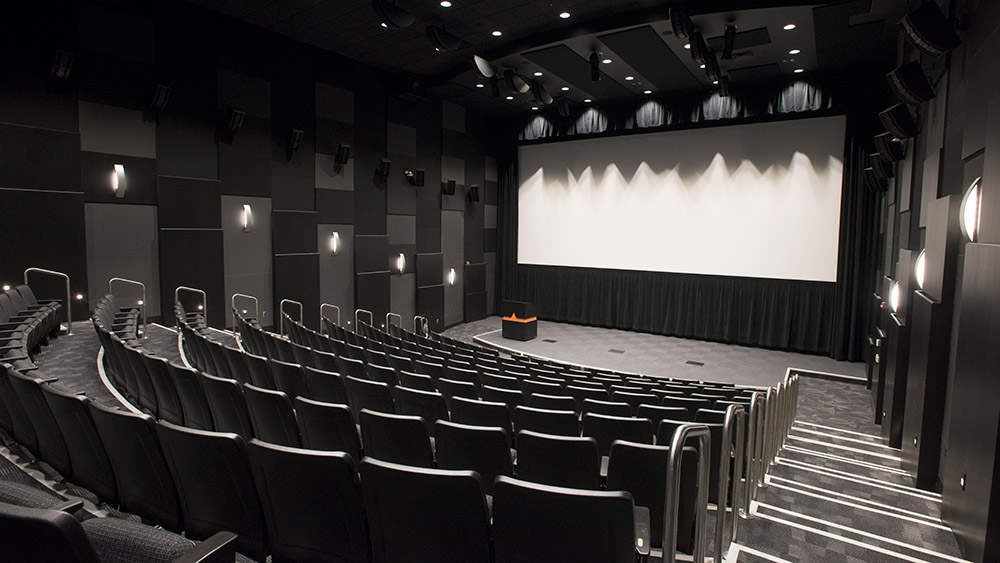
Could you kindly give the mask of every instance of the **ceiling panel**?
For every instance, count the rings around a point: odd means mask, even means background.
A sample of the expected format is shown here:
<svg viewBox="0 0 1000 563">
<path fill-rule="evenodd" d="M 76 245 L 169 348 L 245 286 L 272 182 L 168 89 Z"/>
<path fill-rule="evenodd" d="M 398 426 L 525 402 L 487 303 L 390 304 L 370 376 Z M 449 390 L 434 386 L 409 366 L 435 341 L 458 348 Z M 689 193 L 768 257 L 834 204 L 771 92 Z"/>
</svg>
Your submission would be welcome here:
<svg viewBox="0 0 1000 563">
<path fill-rule="evenodd" d="M 641 27 L 599 36 L 599 40 L 621 58 L 659 91 L 695 88 L 700 86 L 699 82 L 660 37 L 658 33 L 649 26 Z"/>
<path fill-rule="evenodd" d="M 591 68 L 589 62 L 564 44 L 560 44 L 555 46 L 522 54 L 524 58 L 560 77 L 566 82 L 579 89 L 590 93 L 598 99 L 603 100 L 625 98 L 635 94 L 606 76 L 601 80 L 595 82 L 591 80 Z"/>
</svg>

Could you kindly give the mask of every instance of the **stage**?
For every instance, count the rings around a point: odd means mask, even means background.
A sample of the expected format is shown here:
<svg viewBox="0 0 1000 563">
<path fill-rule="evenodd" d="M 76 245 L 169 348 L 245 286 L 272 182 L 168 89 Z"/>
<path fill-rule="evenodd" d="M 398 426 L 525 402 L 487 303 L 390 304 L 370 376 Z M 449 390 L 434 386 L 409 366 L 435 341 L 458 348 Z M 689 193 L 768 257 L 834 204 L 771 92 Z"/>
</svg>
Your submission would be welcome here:
<svg viewBox="0 0 1000 563">
<path fill-rule="evenodd" d="M 528 342 L 504 339 L 501 334 L 501 317 L 490 317 L 481 321 L 455 326 L 443 333 L 448 336 L 499 349 L 504 352 L 517 352 L 568 363 L 655 376 L 726 382 L 751 386 L 769 386 L 778 383 L 784 376 L 788 368 L 858 379 L 863 383 L 865 378 L 863 363 L 837 361 L 833 358 L 642 333 L 545 321 L 538 321 L 538 337 Z"/>
</svg>

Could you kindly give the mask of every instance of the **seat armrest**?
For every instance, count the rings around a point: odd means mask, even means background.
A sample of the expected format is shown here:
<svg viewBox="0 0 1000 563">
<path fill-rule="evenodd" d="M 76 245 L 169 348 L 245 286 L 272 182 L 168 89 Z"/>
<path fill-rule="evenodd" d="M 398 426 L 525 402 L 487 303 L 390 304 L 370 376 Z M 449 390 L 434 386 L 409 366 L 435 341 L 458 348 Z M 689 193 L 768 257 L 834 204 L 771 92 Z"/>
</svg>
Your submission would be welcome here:
<svg viewBox="0 0 1000 563">
<path fill-rule="evenodd" d="M 218 532 L 204 541 L 199 543 L 189 551 L 180 557 L 175 559 L 173 563 L 233 563 L 236 557 L 235 542 L 237 535 L 230 532 Z"/>
<path fill-rule="evenodd" d="M 603 483 L 607 478 L 607 474 L 609 463 L 609 456 L 601 456 L 600 476 Z"/>
<path fill-rule="evenodd" d="M 83 500 L 68 500 L 51 508 L 55 510 L 67 513 L 72 515 L 83 508 L 84 504 Z"/>
<path fill-rule="evenodd" d="M 634 506 L 635 545 L 636 553 L 644 560 L 649 556 L 651 539 L 650 530 L 650 512 L 647 507 L 639 506 Z"/>
</svg>

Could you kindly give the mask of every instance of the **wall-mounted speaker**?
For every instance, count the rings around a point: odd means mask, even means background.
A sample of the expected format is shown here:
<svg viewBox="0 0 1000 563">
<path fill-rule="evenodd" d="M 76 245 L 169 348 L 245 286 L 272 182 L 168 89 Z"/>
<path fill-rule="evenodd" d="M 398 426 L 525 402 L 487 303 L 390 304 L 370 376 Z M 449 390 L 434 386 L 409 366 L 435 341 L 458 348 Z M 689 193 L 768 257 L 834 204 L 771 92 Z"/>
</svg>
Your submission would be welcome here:
<svg viewBox="0 0 1000 563">
<path fill-rule="evenodd" d="M 917 105 L 923 102 L 934 98 L 936 94 L 923 71 L 919 61 L 912 61 L 897 68 L 886 75 L 888 81 L 900 100 L 912 105 Z"/>
<path fill-rule="evenodd" d="M 920 130 L 919 126 L 908 108 L 905 104 L 897 104 L 879 113 L 880 119 L 888 132 L 892 133 L 896 138 L 905 139 L 919 134 Z"/>
<path fill-rule="evenodd" d="M 871 167 L 869 167 L 864 169 L 863 175 L 864 179 L 864 184 L 867 189 L 875 193 L 880 193 L 888 191 L 888 185 L 887 180 L 880 178 Z"/>
<path fill-rule="evenodd" d="M 456 179 L 449 179 L 442 184 L 442 193 L 446 195 L 454 195 L 456 190 Z"/>
<path fill-rule="evenodd" d="M 737 31 L 736 25 L 729 23 L 725 25 L 724 34 L 724 42 L 721 55 L 721 59 L 726 60 L 731 60 L 733 53 Z"/>
<path fill-rule="evenodd" d="M 571 112 L 571 108 L 570 99 L 563 97 L 558 100 L 557 105 L 558 112 L 561 117 L 569 117 Z"/>
<path fill-rule="evenodd" d="M 479 185 L 473 184 L 468 187 L 467 194 L 468 199 L 472 202 L 479 202 L 480 200 Z"/>
<path fill-rule="evenodd" d="M 922 6 L 904 16 L 899 22 L 899 27 L 905 38 L 918 49 L 931 56 L 938 56 L 958 46 L 962 42 L 935 1 L 927 0 Z"/>
<path fill-rule="evenodd" d="M 707 45 L 701 32 L 697 30 L 694 30 L 689 33 L 690 52 L 693 59 L 694 60 L 699 63 L 706 63 L 706 58 L 708 51 Z"/>
<path fill-rule="evenodd" d="M 228 107 L 223 123 L 223 132 L 230 137 L 234 136 L 242 126 L 245 118 L 245 111 L 234 107 Z"/>
<path fill-rule="evenodd" d="M 340 143 L 338 147 L 335 157 L 335 162 L 340 165 L 343 165 L 349 162 L 351 151 L 351 146 L 346 144 Z"/>
<path fill-rule="evenodd" d="M 388 178 L 390 172 L 391 164 L 390 159 L 386 158 L 382 158 L 377 171 L 378 176 L 384 180 Z"/>
<path fill-rule="evenodd" d="M 415 170 L 405 170 L 404 174 L 407 178 L 410 184 L 417 187 L 421 187 L 424 186 L 425 178 L 425 170 L 421 169 Z"/>
<path fill-rule="evenodd" d="M 723 75 L 719 77 L 718 92 L 720 97 L 727 97 L 730 95 L 729 80 L 728 75 Z"/>
<path fill-rule="evenodd" d="M 876 175 L 883 179 L 894 177 L 894 168 L 892 163 L 882 159 L 879 153 L 873 153 L 868 155 L 868 166 L 873 169 Z"/>
<path fill-rule="evenodd" d="M 292 129 L 289 136 L 287 149 L 290 151 L 295 151 L 299 149 L 304 136 L 304 131 L 300 129 Z"/>
<path fill-rule="evenodd" d="M 898 161 L 904 158 L 905 154 L 905 144 L 902 140 L 897 139 L 890 133 L 882 133 L 874 137 L 875 146 L 881 158 L 890 162 Z"/>
<path fill-rule="evenodd" d="M 62 50 L 56 50 L 54 61 L 50 73 L 50 79 L 57 81 L 68 81 L 71 77 L 75 56 L 73 52 Z"/>
<path fill-rule="evenodd" d="M 171 93 L 171 87 L 156 83 L 149 109 L 154 112 L 162 112 L 167 106 Z"/>
</svg>

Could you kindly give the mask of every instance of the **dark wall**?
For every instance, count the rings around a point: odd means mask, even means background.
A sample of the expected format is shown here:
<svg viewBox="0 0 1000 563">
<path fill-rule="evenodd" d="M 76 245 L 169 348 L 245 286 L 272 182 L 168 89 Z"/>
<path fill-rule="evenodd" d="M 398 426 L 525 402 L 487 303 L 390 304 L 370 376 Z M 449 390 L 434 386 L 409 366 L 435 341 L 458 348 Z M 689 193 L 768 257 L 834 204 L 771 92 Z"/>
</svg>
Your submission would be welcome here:
<svg viewBox="0 0 1000 563">
<path fill-rule="evenodd" d="M 443 130 L 457 122 L 443 110 L 460 107 L 439 100 L 397 95 L 399 78 L 214 12 L 166 0 L 128 7 L 124 4 L 67 0 L 40 3 L 19 11 L 20 26 L 11 26 L 5 61 L 0 65 L 0 233 L 5 241 L 0 281 L 16 281 L 30 265 L 69 273 L 74 292 L 85 295 L 73 308 L 78 319 L 87 317 L 89 306 L 107 291 L 105 273 L 116 271 L 114 252 L 129 252 L 125 274 L 147 284 L 148 300 L 170 321 L 175 286 L 184 285 L 206 290 L 210 323 L 228 325 L 231 293 L 247 293 L 259 297 L 263 325 L 275 325 L 281 299 L 303 302 L 305 323 L 318 327 L 320 302 L 340 306 L 345 325 L 357 306 L 373 311 L 378 325 L 390 311 L 400 314 L 406 327 L 418 311 L 436 319 L 435 329 L 445 327 L 444 294 L 419 302 L 417 253 L 441 253 L 441 210 L 455 203 L 440 196 Z M 485 184 L 487 119 L 459 108 L 470 128 L 459 140 L 469 176 Z M 462 210 L 455 260 L 483 263 L 485 225 L 480 202 L 477 210 Z M 113 227 L 85 224 L 140 208 L 155 210 L 147 244 L 115 240 Z M 58 48 L 75 54 L 70 80 L 59 82 L 48 78 Z M 116 198 L 109 181 L 114 164 L 124 164 L 128 181 L 124 197 Z M 149 108 L 156 83 L 171 87 L 169 102 L 162 112 Z M 334 229 L 347 237 L 342 254 L 333 258 L 327 240 Z M 255 229 L 244 233 L 240 208 L 252 203 Z M 402 172 L 419 168 L 425 171 L 425 186 L 413 187 Z M 232 109 L 243 111 L 242 125 L 234 134 L 225 128 Z M 121 206 L 118 212 L 84 213 L 87 204 Z M 341 145 L 351 146 L 350 160 L 342 166 L 333 159 Z M 389 178 L 377 178 L 375 172 L 384 157 L 392 161 Z M 299 148 L 290 151 L 287 143 L 294 129 L 304 132 Z M 391 270 L 400 252 L 406 257 L 404 272 Z M 457 318 L 464 315 L 464 300 L 458 299 Z"/>
</svg>

